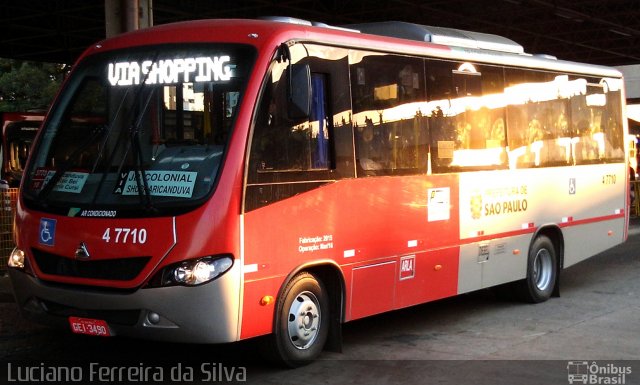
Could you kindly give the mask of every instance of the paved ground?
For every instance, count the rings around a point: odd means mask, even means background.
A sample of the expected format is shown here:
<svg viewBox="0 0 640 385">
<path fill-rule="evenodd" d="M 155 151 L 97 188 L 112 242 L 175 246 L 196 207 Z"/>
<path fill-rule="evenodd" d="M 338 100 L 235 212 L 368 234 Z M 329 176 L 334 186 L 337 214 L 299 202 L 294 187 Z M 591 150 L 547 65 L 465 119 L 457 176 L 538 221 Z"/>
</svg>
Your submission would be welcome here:
<svg viewBox="0 0 640 385">
<path fill-rule="evenodd" d="M 183 383 L 225 382 L 230 379 L 263 384 L 409 384 L 418 383 L 443 384 L 568 384 L 568 369 L 597 370 L 594 379 L 604 383 L 640 384 L 640 223 L 633 221 L 628 242 L 568 269 L 562 273 L 562 296 L 534 306 L 497 298 L 492 291 L 486 290 L 349 323 L 344 326 L 344 353 L 324 353 L 320 360 L 306 367 L 293 370 L 281 370 L 261 361 L 252 341 L 221 346 L 165 344 L 121 338 L 107 339 L 85 338 L 31 324 L 21 320 L 6 288 L 6 279 L 0 278 L 0 383 L 9 379 L 7 371 L 11 368 L 14 379 L 18 369 L 25 366 L 79 365 L 86 381 L 90 372 L 89 362 L 144 367 L 161 361 L 163 381 L 171 381 L 171 374 L 180 375 Z"/>
</svg>

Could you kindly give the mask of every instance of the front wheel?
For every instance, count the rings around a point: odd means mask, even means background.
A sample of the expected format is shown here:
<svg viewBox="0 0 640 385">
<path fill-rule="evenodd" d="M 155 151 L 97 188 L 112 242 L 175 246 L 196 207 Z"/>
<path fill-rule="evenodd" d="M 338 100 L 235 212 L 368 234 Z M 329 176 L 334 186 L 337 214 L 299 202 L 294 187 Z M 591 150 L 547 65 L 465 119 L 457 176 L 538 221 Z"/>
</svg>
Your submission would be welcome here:
<svg viewBox="0 0 640 385">
<path fill-rule="evenodd" d="M 278 303 L 274 333 L 272 337 L 275 341 L 272 346 L 277 360 L 290 367 L 297 367 L 313 361 L 321 352 L 327 339 L 329 326 L 329 305 L 326 291 L 322 282 L 310 273 L 302 272 L 294 277 L 286 286 Z"/>
<path fill-rule="evenodd" d="M 525 279 L 519 283 L 521 296 L 525 301 L 533 303 L 538 303 L 546 301 L 552 294 L 555 286 L 558 266 L 557 261 L 556 251 L 552 242 L 548 237 L 541 235 L 534 240 L 529 251 L 527 267 L 527 274 Z"/>
</svg>

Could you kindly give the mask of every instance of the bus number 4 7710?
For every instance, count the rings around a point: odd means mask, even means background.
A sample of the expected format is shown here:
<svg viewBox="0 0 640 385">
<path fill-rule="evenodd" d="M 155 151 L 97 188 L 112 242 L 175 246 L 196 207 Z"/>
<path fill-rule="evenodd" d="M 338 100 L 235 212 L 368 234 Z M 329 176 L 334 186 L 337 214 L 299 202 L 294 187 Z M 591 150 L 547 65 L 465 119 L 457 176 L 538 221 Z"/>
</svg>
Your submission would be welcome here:
<svg viewBox="0 0 640 385">
<path fill-rule="evenodd" d="M 107 243 L 113 242 L 116 243 L 125 243 L 142 244 L 146 243 L 147 239 L 147 230 L 143 228 L 106 228 L 101 238 Z"/>
</svg>

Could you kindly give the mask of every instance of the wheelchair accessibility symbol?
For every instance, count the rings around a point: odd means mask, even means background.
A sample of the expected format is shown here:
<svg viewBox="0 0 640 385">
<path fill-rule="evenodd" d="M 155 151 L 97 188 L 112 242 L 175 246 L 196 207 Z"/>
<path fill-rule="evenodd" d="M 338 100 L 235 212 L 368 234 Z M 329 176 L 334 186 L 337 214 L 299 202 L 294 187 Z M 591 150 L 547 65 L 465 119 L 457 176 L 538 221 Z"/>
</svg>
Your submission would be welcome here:
<svg viewBox="0 0 640 385">
<path fill-rule="evenodd" d="M 53 219 L 41 218 L 40 222 L 39 231 L 39 243 L 49 246 L 54 246 L 55 240 L 55 236 L 56 220 Z"/>
</svg>

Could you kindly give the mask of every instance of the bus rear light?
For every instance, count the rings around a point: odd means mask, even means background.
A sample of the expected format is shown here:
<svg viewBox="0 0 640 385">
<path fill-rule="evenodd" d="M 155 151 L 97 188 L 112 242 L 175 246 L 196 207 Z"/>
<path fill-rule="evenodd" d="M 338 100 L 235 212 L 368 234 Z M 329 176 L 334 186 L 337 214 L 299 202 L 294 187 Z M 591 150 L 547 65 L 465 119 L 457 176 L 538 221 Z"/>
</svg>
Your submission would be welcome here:
<svg viewBox="0 0 640 385">
<path fill-rule="evenodd" d="M 175 264 L 166 267 L 153 278 L 149 283 L 147 287 L 160 287 L 180 285 L 185 286 L 195 286 L 207 283 L 221 276 L 233 266 L 233 258 L 229 256 L 215 257 L 209 256 L 201 258 L 185 261 Z"/>
</svg>

